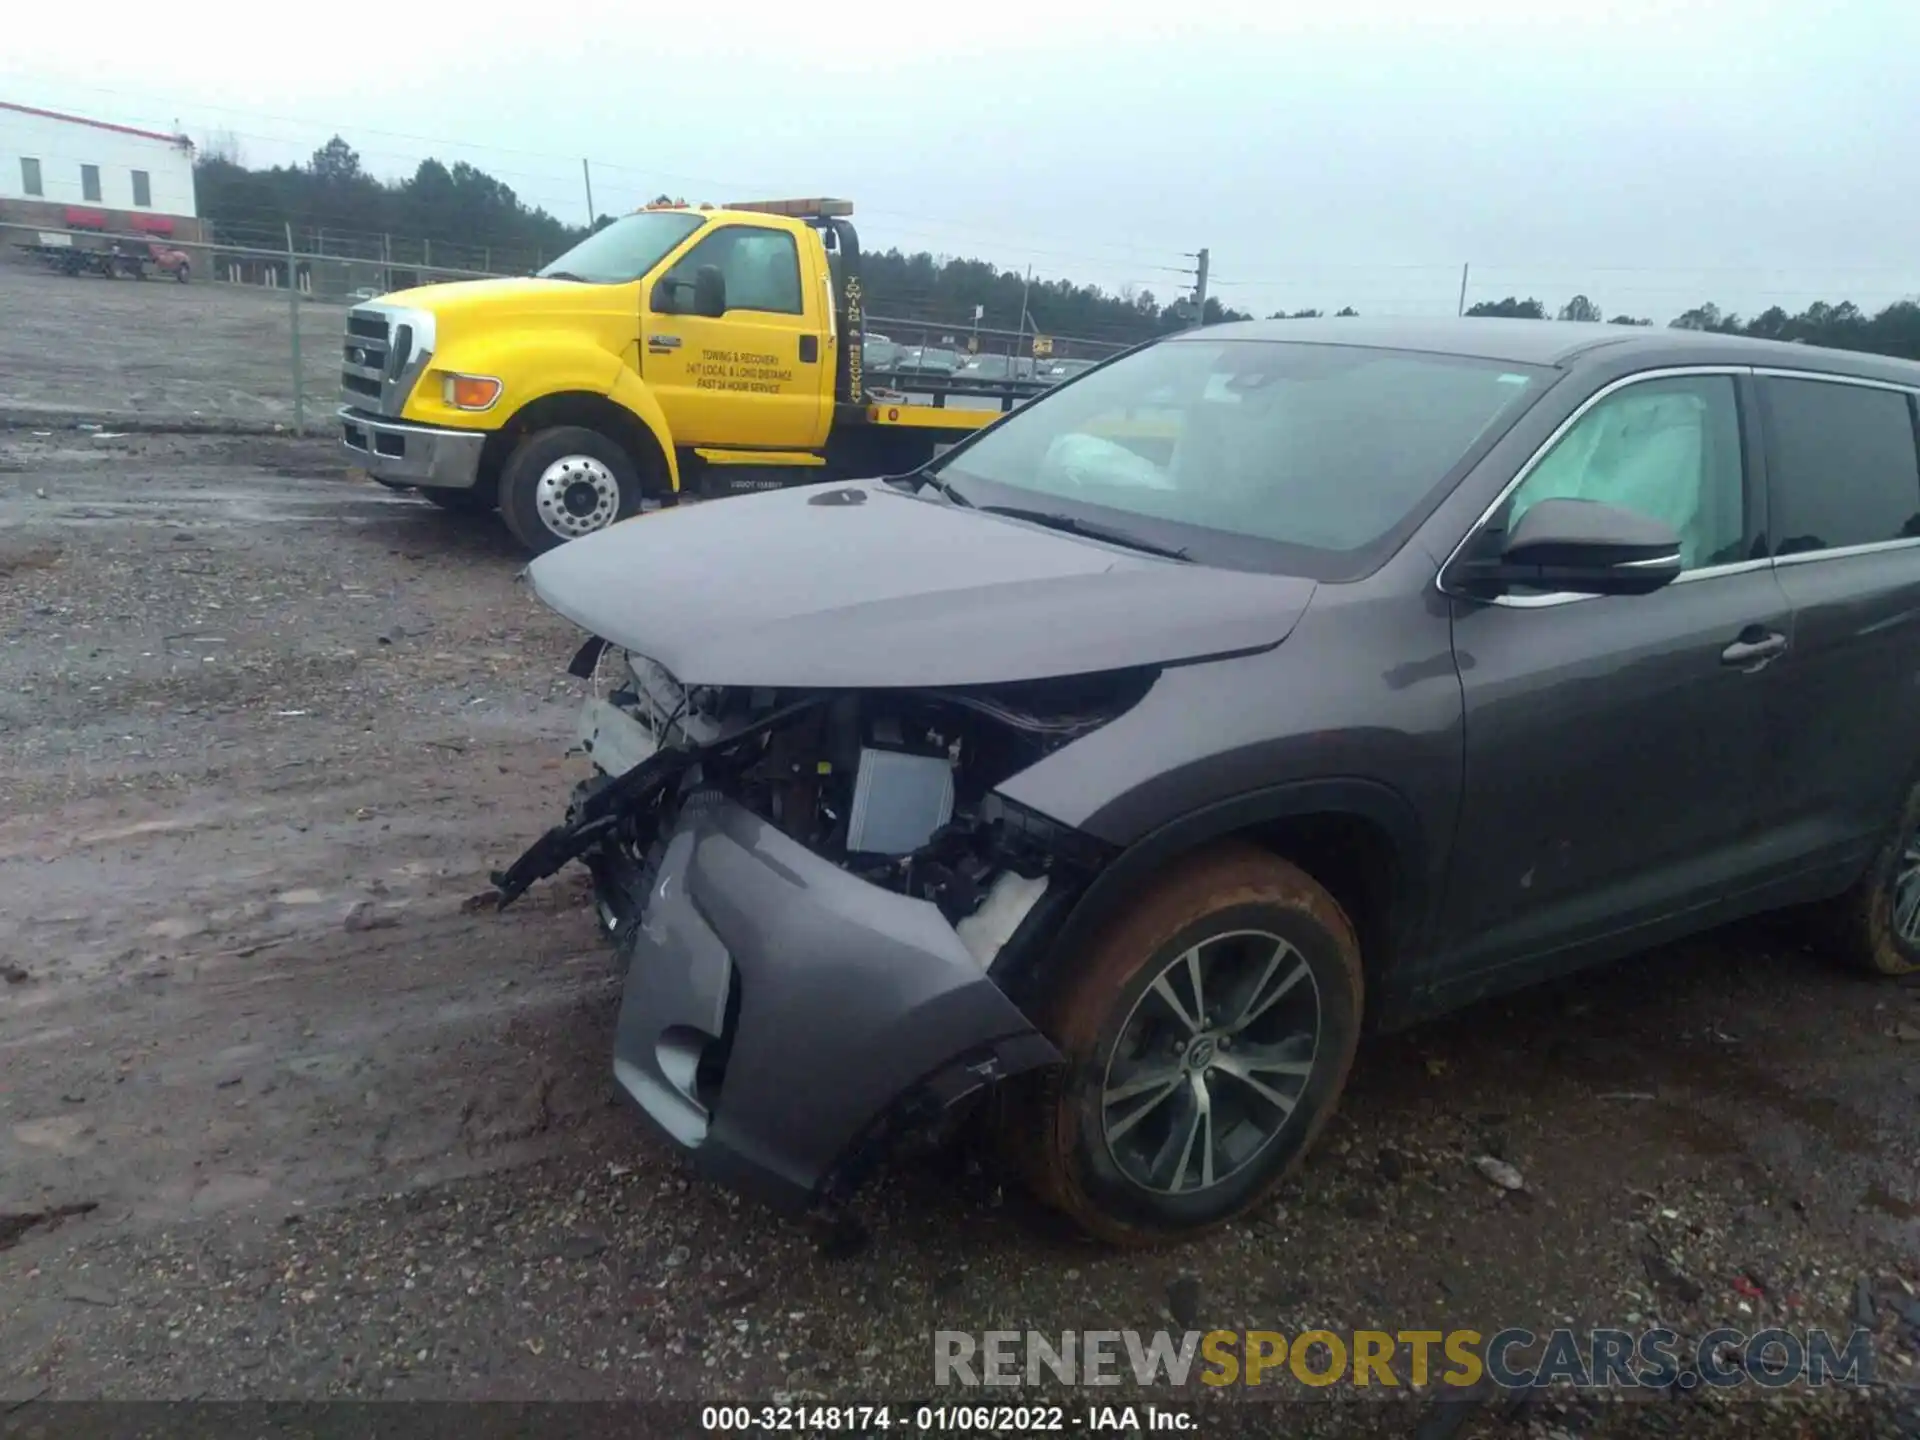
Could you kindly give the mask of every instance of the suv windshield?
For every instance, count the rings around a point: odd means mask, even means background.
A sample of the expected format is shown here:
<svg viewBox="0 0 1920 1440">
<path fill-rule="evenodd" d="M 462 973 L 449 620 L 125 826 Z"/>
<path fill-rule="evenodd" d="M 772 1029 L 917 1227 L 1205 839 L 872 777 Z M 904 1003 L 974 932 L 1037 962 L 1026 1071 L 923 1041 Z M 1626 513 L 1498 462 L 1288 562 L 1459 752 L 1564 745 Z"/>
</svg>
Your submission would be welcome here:
<svg viewBox="0 0 1920 1440">
<path fill-rule="evenodd" d="M 1046 511 L 1184 551 L 1197 560 L 1246 568 L 1286 568 L 1319 578 L 1364 572 L 1422 511 L 1422 505 L 1484 435 L 1502 429 L 1543 389 L 1549 372 L 1535 367 L 1418 352 L 1287 342 L 1199 338 L 1153 344 L 1025 407 L 928 468 L 967 502 Z"/>
<path fill-rule="evenodd" d="M 536 273 L 540 276 L 603 284 L 627 283 L 641 278 L 682 241 L 705 222 L 702 216 L 679 211 L 654 211 L 627 215 L 582 240 Z"/>
</svg>

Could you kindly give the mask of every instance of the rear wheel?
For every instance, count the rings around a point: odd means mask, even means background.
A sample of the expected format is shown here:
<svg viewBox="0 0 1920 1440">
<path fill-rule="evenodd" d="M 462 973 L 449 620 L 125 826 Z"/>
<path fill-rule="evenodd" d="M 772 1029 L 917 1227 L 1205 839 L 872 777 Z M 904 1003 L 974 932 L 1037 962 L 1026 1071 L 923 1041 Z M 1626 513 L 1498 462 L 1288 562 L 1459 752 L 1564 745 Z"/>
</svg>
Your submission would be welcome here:
<svg viewBox="0 0 1920 1440">
<path fill-rule="evenodd" d="M 564 426 L 534 432 L 520 442 L 501 470 L 498 507 L 509 529 L 526 548 L 539 553 L 594 532 L 640 511 L 644 491 L 640 472 L 630 454 L 607 436 L 584 427 Z"/>
<path fill-rule="evenodd" d="M 190 264 L 182 262 L 174 272 L 174 277 L 177 283 L 184 284 L 189 283 L 190 273 Z"/>
<path fill-rule="evenodd" d="M 1828 913 L 1837 930 L 1843 957 L 1855 967 L 1872 974 L 1895 977 L 1920 973 L 1920 786 L 1915 786 L 1909 793 L 1894 828 L 1862 878 L 1832 906 Z"/>
<path fill-rule="evenodd" d="M 1017 1145 L 1037 1193 L 1089 1231 L 1114 1243 L 1137 1245 L 1190 1237 L 1257 1205 L 1305 1152 L 1334 1108 L 1352 1063 L 1363 1006 L 1359 949 L 1349 920 L 1328 892 L 1299 868 L 1253 847 L 1233 844 L 1194 855 L 1155 881 L 1103 935 L 1080 970 L 1046 1005 L 1045 1024 L 1066 1060 L 1016 1109 Z"/>
</svg>

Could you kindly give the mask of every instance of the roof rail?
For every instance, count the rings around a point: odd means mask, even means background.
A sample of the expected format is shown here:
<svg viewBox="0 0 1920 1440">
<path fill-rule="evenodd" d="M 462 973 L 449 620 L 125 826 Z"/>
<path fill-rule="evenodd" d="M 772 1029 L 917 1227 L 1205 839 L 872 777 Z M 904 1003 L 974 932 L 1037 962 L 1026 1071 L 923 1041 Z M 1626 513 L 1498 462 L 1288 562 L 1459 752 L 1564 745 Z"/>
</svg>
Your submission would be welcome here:
<svg viewBox="0 0 1920 1440">
<path fill-rule="evenodd" d="M 807 198 L 801 199 L 734 202 L 723 207 L 732 210 L 766 213 L 801 219 L 827 218 L 848 216 L 853 213 L 853 203 L 847 200 L 827 198 Z"/>
</svg>

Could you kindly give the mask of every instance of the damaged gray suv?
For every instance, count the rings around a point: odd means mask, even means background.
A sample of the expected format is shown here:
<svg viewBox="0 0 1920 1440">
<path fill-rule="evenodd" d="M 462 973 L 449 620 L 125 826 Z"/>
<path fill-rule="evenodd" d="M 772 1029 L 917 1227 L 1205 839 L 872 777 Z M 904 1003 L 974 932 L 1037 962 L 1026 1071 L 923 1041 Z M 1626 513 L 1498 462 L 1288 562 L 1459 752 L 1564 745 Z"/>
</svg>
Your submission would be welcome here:
<svg viewBox="0 0 1920 1440">
<path fill-rule="evenodd" d="M 592 685 L 579 736 L 595 767 L 560 823 L 496 880 L 504 903 L 574 860 L 591 870 L 599 916 L 626 966 L 613 1069 L 656 1128 L 716 1176 L 803 1201 L 841 1198 L 893 1141 L 974 1114 L 991 1122 L 1039 1194 L 1101 1237 L 1132 1243 L 1191 1234 L 1254 1205 L 1298 1159 L 1337 1104 L 1361 1035 L 1774 906 L 1813 905 L 1834 950 L 1883 975 L 1920 967 L 1920 468 L 1915 441 L 1920 365 L 1711 335 L 1530 322 L 1380 323 L 1346 319 L 1229 325 L 1159 341 L 1081 375 L 913 473 L 670 509 L 574 542 L 532 563 L 537 594 L 590 635 L 573 668 Z"/>
</svg>

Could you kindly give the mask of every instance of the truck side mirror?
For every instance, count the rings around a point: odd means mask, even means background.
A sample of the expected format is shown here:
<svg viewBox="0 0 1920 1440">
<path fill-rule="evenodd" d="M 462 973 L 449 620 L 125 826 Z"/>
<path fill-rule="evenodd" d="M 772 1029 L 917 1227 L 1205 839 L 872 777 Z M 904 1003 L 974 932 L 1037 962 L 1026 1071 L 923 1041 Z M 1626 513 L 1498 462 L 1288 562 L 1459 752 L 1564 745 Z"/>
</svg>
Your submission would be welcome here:
<svg viewBox="0 0 1920 1440">
<path fill-rule="evenodd" d="M 663 277 L 653 287 L 650 299 L 650 308 L 655 314 L 668 315 L 678 313 L 676 291 L 678 287 L 675 281 L 669 277 Z"/>
<path fill-rule="evenodd" d="M 722 271 L 715 265 L 703 265 L 696 268 L 694 283 L 694 313 L 702 317 L 717 318 L 724 316 L 727 309 L 725 280 Z"/>
</svg>

